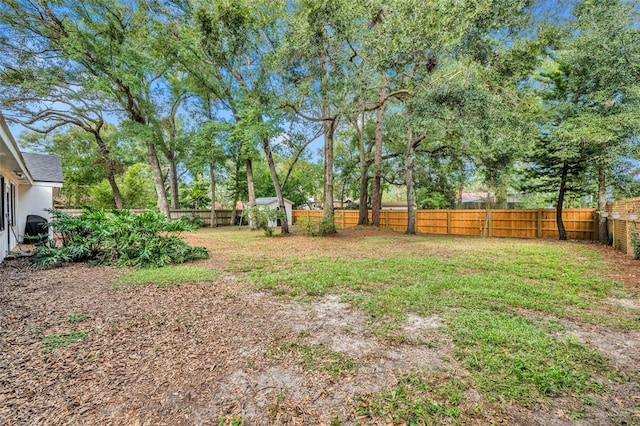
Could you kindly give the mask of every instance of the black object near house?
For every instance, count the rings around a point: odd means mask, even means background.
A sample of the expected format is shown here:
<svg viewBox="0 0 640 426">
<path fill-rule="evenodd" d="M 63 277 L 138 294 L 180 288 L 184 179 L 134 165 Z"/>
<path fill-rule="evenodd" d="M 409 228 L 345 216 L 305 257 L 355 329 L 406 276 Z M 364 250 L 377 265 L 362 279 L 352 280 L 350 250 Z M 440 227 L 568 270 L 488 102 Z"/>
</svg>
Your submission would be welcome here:
<svg viewBox="0 0 640 426">
<path fill-rule="evenodd" d="M 24 236 L 24 243 L 34 243 L 41 242 L 47 239 L 48 237 L 47 219 L 37 215 L 28 215 L 26 222 Z"/>
</svg>

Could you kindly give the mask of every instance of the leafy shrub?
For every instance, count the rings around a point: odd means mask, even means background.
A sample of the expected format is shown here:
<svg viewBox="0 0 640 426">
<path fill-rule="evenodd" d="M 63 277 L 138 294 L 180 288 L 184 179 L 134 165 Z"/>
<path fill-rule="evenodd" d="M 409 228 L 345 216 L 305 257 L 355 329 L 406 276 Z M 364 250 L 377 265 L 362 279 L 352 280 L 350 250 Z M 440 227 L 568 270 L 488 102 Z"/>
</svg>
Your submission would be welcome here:
<svg viewBox="0 0 640 426">
<path fill-rule="evenodd" d="M 38 266 L 47 267 L 69 262 L 89 261 L 98 264 L 140 267 L 159 267 L 174 263 L 181 263 L 195 259 L 209 257 L 206 249 L 201 247 L 191 248 L 179 237 L 182 232 L 195 230 L 195 226 L 182 221 L 169 222 L 164 215 L 154 212 L 146 212 L 139 215 L 133 214 L 127 210 L 116 210 L 108 211 L 87 208 L 80 216 L 73 216 L 58 210 L 52 210 L 53 221 L 49 224 L 61 238 L 62 246 L 58 248 L 54 240 L 34 250 L 33 262 Z"/>
<path fill-rule="evenodd" d="M 323 217 L 319 220 L 313 220 L 308 217 L 303 217 L 297 221 L 297 225 L 302 228 L 306 235 L 311 236 L 326 236 L 335 234 L 336 230 L 333 216 L 331 217 Z"/>
<path fill-rule="evenodd" d="M 244 209 L 242 215 L 255 224 L 256 228 L 263 230 L 267 237 L 273 237 L 273 230 L 270 226 L 270 222 L 275 222 L 279 219 L 281 220 L 286 219 L 285 213 L 279 210 L 271 209 L 267 207 L 260 206 L 256 206 Z"/>
<path fill-rule="evenodd" d="M 640 260 L 640 237 L 639 237 L 637 232 L 633 231 L 631 234 L 631 242 L 633 249 L 633 255 L 634 259 L 639 260 Z"/>
</svg>

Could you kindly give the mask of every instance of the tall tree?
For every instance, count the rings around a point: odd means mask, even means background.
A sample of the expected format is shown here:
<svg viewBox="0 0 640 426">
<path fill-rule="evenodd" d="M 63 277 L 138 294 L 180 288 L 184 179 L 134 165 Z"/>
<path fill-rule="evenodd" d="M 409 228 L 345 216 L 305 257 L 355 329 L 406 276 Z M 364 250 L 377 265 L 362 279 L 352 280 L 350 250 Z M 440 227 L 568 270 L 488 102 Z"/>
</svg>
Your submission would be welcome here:
<svg viewBox="0 0 640 426">
<path fill-rule="evenodd" d="M 168 213 L 168 205 L 162 171 L 156 148 L 159 135 L 157 109 L 157 103 L 161 101 L 154 90 L 159 83 L 167 67 L 151 54 L 154 34 L 148 5 L 114 0 L 96 0 L 89 3 L 80 3 L 72 1 L 53 1 L 9 0 L 2 3 L 0 12 L 7 36 L 30 41 L 22 44 L 24 52 L 43 61 L 56 60 L 64 63 L 69 74 L 90 75 L 90 79 L 80 82 L 89 92 L 97 92 L 117 105 L 130 121 L 138 126 L 136 130 L 145 144 L 149 163 L 153 171 L 154 182 L 158 198 L 158 207 L 161 212 Z"/>
<path fill-rule="evenodd" d="M 71 72 L 61 58 L 45 61 L 35 55 L 25 54 L 25 40 L 12 38 L 0 38 L 3 54 L 0 58 L 0 85 L 3 89 L 0 93 L 0 104 L 8 121 L 47 136 L 65 126 L 75 126 L 90 135 L 98 149 L 93 151 L 98 162 L 104 165 L 103 172 L 110 185 L 116 208 L 123 208 L 123 201 L 116 178 L 120 166 L 105 138 L 105 124 L 104 113 L 113 110 L 113 106 L 101 99 L 100 93 L 83 87 L 86 81 L 93 78 L 86 73 Z M 0 20 L 3 30 L 12 31 L 9 20 L 0 8 Z"/>
<path fill-rule="evenodd" d="M 278 93 L 285 99 L 284 106 L 292 110 L 310 122 L 321 123 L 323 128 L 323 216 L 329 223 L 333 223 L 334 193 L 334 138 L 345 108 L 353 97 L 349 96 L 350 88 L 346 77 L 353 69 L 353 42 L 360 34 L 361 17 L 367 15 L 363 3 L 340 0 L 299 2 L 292 7 L 286 21 L 283 40 L 274 58 L 274 63 L 279 66 L 278 74 L 282 85 Z"/>
<path fill-rule="evenodd" d="M 606 176 L 619 159 L 630 153 L 629 144 L 639 132 L 640 126 L 640 50 L 640 3 L 633 0 L 604 0 L 599 2 L 583 1 L 576 3 L 573 10 L 574 20 L 568 22 L 569 39 L 555 58 L 566 92 L 562 102 L 570 102 L 573 107 L 565 127 L 571 126 L 571 133 L 574 139 L 590 145 L 593 156 L 589 159 L 595 167 L 598 178 L 598 210 L 605 210 L 607 186 Z M 600 217 L 599 239 L 606 243 L 606 219 Z"/>
<path fill-rule="evenodd" d="M 561 239 L 567 238 L 562 221 L 562 209 L 567 195 L 571 193 L 584 194 L 589 191 L 588 183 L 593 181 L 598 188 L 598 207 L 605 210 L 607 189 L 606 174 L 623 157 L 629 154 L 640 127 L 640 46 L 635 42 L 640 36 L 640 5 L 637 1 L 607 0 L 602 2 L 580 1 L 573 4 L 573 19 L 565 21 L 563 41 L 538 74 L 534 88 L 540 96 L 542 108 L 538 126 L 541 131 L 531 157 L 534 181 L 547 186 L 553 182 L 557 193 L 557 206 L 556 219 Z M 601 241 L 606 242 L 606 220 L 600 217 L 599 236 Z"/>
</svg>

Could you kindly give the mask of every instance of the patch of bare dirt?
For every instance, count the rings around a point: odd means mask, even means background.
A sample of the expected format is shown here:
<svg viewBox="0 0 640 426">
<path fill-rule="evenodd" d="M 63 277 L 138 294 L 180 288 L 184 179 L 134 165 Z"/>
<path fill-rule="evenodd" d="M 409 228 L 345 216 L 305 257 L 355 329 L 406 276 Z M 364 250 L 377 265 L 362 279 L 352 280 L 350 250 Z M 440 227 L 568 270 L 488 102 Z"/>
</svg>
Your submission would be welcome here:
<svg viewBox="0 0 640 426">
<path fill-rule="evenodd" d="M 606 259 L 608 267 L 608 274 L 614 279 L 620 282 L 627 288 L 640 289 L 640 261 L 634 259 L 630 256 L 614 249 L 610 246 L 603 245 L 594 243 L 589 245 L 591 249 L 598 252 Z"/>
</svg>

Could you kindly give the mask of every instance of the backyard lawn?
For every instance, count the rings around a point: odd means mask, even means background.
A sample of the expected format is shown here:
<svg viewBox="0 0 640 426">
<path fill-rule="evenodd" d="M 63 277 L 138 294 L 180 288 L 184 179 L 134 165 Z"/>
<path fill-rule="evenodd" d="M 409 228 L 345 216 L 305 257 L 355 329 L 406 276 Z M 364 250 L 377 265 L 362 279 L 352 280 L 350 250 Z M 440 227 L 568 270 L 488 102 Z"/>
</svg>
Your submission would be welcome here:
<svg viewBox="0 0 640 426">
<path fill-rule="evenodd" d="M 128 270 L 79 264 L 47 270 L 33 269 L 24 259 L 8 260 L 0 266 L 0 424 L 162 424 L 209 425 L 526 424 L 640 424 L 640 263 L 596 244 L 552 241 L 411 236 L 377 229 L 348 229 L 331 238 L 308 238 L 295 228 L 292 236 L 268 238 L 245 228 L 219 228 L 185 236 L 189 244 L 208 247 L 210 258 L 175 267 L 145 270 Z"/>
</svg>

